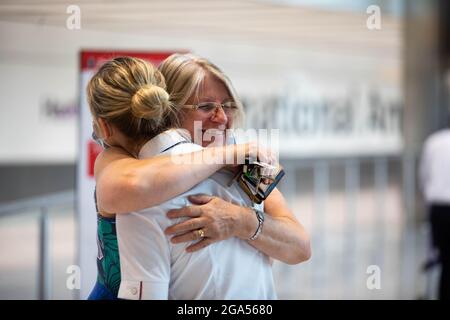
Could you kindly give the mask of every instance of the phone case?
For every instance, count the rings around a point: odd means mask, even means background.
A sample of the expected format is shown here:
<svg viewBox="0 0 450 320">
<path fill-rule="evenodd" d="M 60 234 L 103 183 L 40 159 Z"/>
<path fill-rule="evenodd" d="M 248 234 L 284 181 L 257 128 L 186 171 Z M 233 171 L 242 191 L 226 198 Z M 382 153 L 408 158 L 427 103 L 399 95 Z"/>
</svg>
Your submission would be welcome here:
<svg viewBox="0 0 450 320">
<path fill-rule="evenodd" d="M 257 163 L 247 164 L 242 167 L 242 171 L 238 177 L 238 181 L 239 185 L 242 189 L 250 198 L 254 203 L 259 204 L 267 198 L 285 174 L 285 172 L 281 166 L 276 167 L 273 173 L 269 175 L 265 175 L 261 173 L 265 168 L 265 164 Z M 266 184 L 262 182 L 262 179 L 267 179 L 271 180 L 271 184 Z"/>
</svg>

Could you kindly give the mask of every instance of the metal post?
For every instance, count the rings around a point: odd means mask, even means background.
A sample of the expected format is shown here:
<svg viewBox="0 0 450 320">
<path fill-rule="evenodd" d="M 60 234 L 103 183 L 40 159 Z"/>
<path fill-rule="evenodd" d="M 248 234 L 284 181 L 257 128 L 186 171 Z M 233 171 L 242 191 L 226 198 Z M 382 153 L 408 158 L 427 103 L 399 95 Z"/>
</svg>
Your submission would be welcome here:
<svg viewBox="0 0 450 320">
<path fill-rule="evenodd" d="M 51 270 L 50 247 L 50 224 L 47 207 L 43 206 L 40 212 L 40 221 L 39 244 L 39 277 L 38 286 L 39 294 L 38 296 L 40 300 L 47 300 L 51 298 Z"/>
<path fill-rule="evenodd" d="M 328 293 L 325 287 L 327 283 L 325 277 L 329 276 L 326 263 L 327 258 L 326 233 L 326 206 L 329 190 L 329 163 L 324 160 L 320 160 L 314 163 L 314 205 L 313 228 L 312 240 L 313 246 L 313 251 L 315 255 L 315 262 L 319 262 L 321 264 L 314 264 L 313 269 L 313 276 L 312 274 L 314 288 L 317 298 L 327 297 Z"/>
<path fill-rule="evenodd" d="M 348 284 L 346 290 L 347 298 L 351 299 L 355 299 L 356 287 L 355 277 L 356 271 L 354 266 L 358 264 L 357 257 L 357 244 L 358 244 L 356 235 L 358 230 L 356 225 L 357 221 L 358 195 L 360 184 L 360 165 L 359 161 L 356 157 L 355 159 L 347 159 L 345 163 L 345 183 L 346 205 L 346 216 L 347 220 L 345 234 L 344 248 L 343 253 L 347 258 L 343 260 L 344 262 L 344 268 L 345 282 Z"/>
<path fill-rule="evenodd" d="M 387 206 L 386 208 L 387 199 L 386 199 L 388 184 L 388 162 L 386 158 L 380 158 L 375 160 L 374 167 L 374 179 L 376 200 L 374 216 L 375 214 L 375 231 L 373 244 L 374 244 L 372 260 L 375 264 L 379 265 L 381 269 L 383 269 L 384 263 L 386 232 L 385 227 L 387 214 L 386 212 Z"/>
<path fill-rule="evenodd" d="M 402 227 L 402 239 L 400 244 L 402 255 L 401 268 L 400 289 L 399 298 L 415 298 L 415 288 L 415 245 L 416 245 L 414 216 L 415 212 L 415 197 L 416 193 L 415 182 L 415 160 L 414 155 L 410 153 L 406 153 L 403 158 L 402 163 L 402 177 L 404 206 L 404 217 Z"/>
</svg>

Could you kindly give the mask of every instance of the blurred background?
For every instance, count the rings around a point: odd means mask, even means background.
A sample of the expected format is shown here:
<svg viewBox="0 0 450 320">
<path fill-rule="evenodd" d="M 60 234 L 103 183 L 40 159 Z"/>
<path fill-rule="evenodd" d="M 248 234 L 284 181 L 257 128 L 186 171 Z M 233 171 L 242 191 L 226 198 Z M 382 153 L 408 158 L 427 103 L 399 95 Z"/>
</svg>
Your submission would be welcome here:
<svg viewBox="0 0 450 320">
<path fill-rule="evenodd" d="M 296 266 L 274 263 L 275 280 L 279 299 L 435 299 L 440 266 L 423 269 L 430 260 L 430 231 L 417 173 L 422 145 L 429 134 L 448 125 L 448 88 L 446 82 L 450 43 L 449 4 L 444 0 L 347 1 L 343 0 L 196 0 L 64 1 L 0 0 L 0 299 L 80 299 L 80 290 L 66 285 L 79 256 L 80 214 L 77 210 L 76 174 L 80 159 L 79 139 L 80 73 L 80 54 L 81 50 L 189 51 L 211 59 L 230 76 L 246 107 L 248 128 L 280 129 L 280 159 L 287 173 L 280 186 L 299 220 L 305 225 L 312 238 L 313 259 Z M 379 282 L 374 288 L 371 284 L 374 276 L 379 275 Z M 72 17 L 79 13 L 79 25 Z"/>
</svg>

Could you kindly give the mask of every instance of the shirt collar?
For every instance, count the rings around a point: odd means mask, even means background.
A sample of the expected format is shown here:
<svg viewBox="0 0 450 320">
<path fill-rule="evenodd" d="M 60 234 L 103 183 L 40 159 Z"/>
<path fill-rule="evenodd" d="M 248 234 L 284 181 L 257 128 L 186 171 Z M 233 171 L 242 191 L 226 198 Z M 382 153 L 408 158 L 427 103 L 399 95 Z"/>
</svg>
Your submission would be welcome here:
<svg viewBox="0 0 450 320">
<path fill-rule="evenodd" d="M 139 159 L 152 157 L 161 153 L 168 148 L 174 145 L 184 141 L 190 142 L 189 134 L 185 130 L 177 129 L 171 129 L 159 134 L 145 143 L 140 150 L 138 157 Z"/>
</svg>

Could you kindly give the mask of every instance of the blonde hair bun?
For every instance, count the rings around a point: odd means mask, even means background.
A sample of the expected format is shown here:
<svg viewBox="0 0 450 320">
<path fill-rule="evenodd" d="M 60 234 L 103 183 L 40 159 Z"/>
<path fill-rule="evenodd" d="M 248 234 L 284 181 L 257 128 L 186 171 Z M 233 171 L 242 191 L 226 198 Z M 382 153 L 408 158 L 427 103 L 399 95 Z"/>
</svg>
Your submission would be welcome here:
<svg viewBox="0 0 450 320">
<path fill-rule="evenodd" d="M 131 100 L 131 109 L 132 113 L 136 118 L 150 120 L 156 123 L 160 123 L 164 119 L 166 114 L 171 111 L 172 108 L 169 99 L 171 98 L 165 89 L 157 85 L 147 84 L 140 87 L 132 97 Z"/>
</svg>

